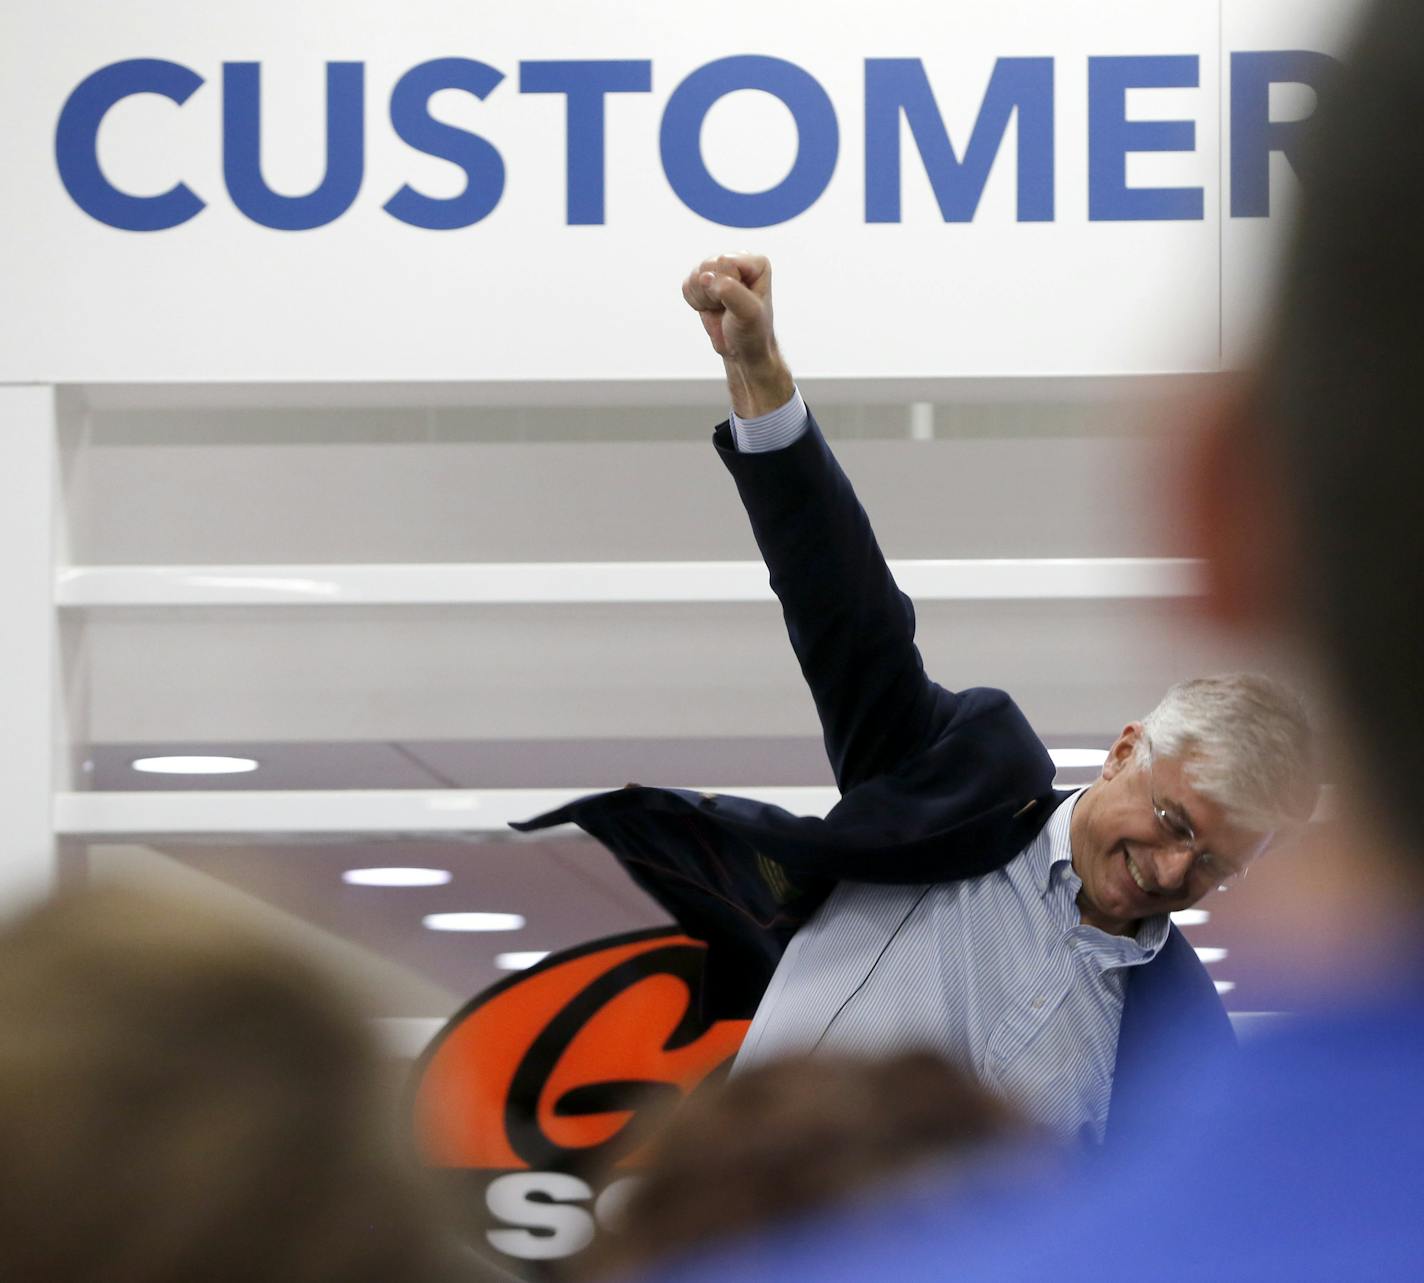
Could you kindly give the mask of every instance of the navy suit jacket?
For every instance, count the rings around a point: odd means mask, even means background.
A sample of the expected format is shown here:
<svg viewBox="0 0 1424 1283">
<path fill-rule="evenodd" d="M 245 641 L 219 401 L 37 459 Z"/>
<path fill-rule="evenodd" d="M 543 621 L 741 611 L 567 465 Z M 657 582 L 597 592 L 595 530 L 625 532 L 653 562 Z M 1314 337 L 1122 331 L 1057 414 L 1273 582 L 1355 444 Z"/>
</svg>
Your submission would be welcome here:
<svg viewBox="0 0 1424 1283">
<path fill-rule="evenodd" d="M 742 798 L 637 786 L 587 797 L 515 827 L 524 831 L 572 822 L 600 840 L 689 934 L 709 945 L 701 1004 L 707 1018 L 740 1018 L 752 1015 L 788 942 L 839 881 L 915 883 L 972 878 L 1004 866 L 1033 840 L 1063 796 L 1052 789 L 1054 767 L 1045 748 L 1007 693 L 982 687 L 951 692 L 927 678 L 914 639 L 914 605 L 897 589 L 856 495 L 812 418 L 802 438 L 780 451 L 738 454 L 726 422 L 717 427 L 713 441 L 737 486 L 784 614 L 789 637 L 816 706 L 842 800 L 824 818 L 798 817 L 780 808 Z M 1109 1122 L 1111 1135 L 1148 1102 L 1133 1098 L 1157 1055 L 1213 1057 L 1232 1040 L 1229 1024 L 1205 970 L 1175 927 L 1155 960 L 1132 969 L 1126 989 Z"/>
</svg>

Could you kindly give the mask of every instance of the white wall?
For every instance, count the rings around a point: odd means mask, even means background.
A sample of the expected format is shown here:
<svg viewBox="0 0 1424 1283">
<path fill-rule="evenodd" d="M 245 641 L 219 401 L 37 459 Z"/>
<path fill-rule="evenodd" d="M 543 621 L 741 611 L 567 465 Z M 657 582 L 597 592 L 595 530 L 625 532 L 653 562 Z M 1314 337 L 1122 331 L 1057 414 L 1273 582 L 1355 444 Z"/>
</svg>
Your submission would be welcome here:
<svg viewBox="0 0 1424 1283">
<path fill-rule="evenodd" d="M 976 6 L 842 0 L 776 5 L 730 0 L 711 18 L 654 0 L 477 4 L 261 0 L 236 8 L 172 0 L 96 5 L 89 0 L 9 0 L 0 47 L 0 155 L 7 197 L 0 209 L 0 273 L 8 294 L 0 325 L 0 381 L 162 381 L 674 379 L 707 373 L 702 333 L 682 315 L 676 282 L 702 254 L 746 244 L 776 257 L 784 333 L 803 376 L 869 378 L 1212 371 L 1244 349 L 1292 179 L 1276 164 L 1271 220 L 1231 217 L 1225 165 L 1232 135 L 1225 70 L 1234 51 L 1337 48 L 1339 22 L 1355 5 L 1334 0 L 1012 1 Z M 749 53 L 793 63 L 822 88 L 839 126 L 839 155 L 822 195 L 790 221 L 729 227 L 726 215 L 678 197 L 658 147 L 666 109 L 687 77 L 716 60 Z M 901 222 L 867 223 L 866 60 L 919 58 L 957 156 L 963 158 L 998 58 L 1052 60 L 1053 220 L 1020 222 L 1017 158 L 1027 129 L 1022 111 L 1008 130 L 971 222 L 945 222 L 902 122 Z M 263 176 L 283 196 L 312 192 L 325 173 L 325 63 L 361 62 L 366 97 L 362 183 L 348 212 L 308 231 L 275 230 L 240 212 L 225 187 L 220 143 L 235 132 L 222 110 L 223 62 L 260 62 L 263 74 Z M 393 88 L 412 67 L 448 56 L 479 60 L 506 77 L 484 100 L 458 89 L 435 95 L 433 113 L 496 147 L 505 173 L 502 198 L 485 219 L 452 231 L 411 227 L 382 208 L 405 183 L 438 200 L 463 190 L 462 170 L 402 143 L 387 113 Z M 93 152 L 109 185 L 148 198 L 183 183 L 206 205 L 188 221 L 163 230 L 120 230 L 85 212 L 59 181 L 55 125 L 75 89 L 106 65 L 141 57 L 180 66 L 201 83 L 181 106 L 150 92 L 124 98 L 104 117 L 94 145 L 68 139 L 64 156 Z M 1089 110 L 1089 59 L 1174 55 L 1189 64 L 1193 86 L 1129 89 L 1118 101 L 1139 130 L 1165 119 L 1191 131 L 1169 151 L 1131 150 L 1122 162 L 1131 188 L 1198 190 L 1200 218 L 1090 220 L 1089 135 L 1104 137 Z M 651 90 L 608 95 L 603 223 L 568 224 L 565 96 L 520 91 L 521 63 L 565 59 L 648 62 Z M 765 92 L 731 93 L 669 145 L 674 166 L 697 146 L 715 182 L 740 194 L 776 187 L 799 154 L 789 111 Z M 1272 117 L 1287 120 L 1310 109 L 1310 94 L 1283 87 Z"/>
</svg>

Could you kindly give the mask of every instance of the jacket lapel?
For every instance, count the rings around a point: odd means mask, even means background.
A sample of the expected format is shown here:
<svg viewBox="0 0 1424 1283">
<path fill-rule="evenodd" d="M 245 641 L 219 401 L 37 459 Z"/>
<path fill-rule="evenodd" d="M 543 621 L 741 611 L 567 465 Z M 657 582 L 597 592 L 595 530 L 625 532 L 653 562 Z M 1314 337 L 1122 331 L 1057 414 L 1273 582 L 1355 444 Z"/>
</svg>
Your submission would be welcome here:
<svg viewBox="0 0 1424 1283">
<path fill-rule="evenodd" d="M 1119 1035 L 1107 1134 L 1108 1143 L 1151 1133 L 1164 1107 L 1173 1108 L 1173 1098 L 1185 1085 L 1198 1081 L 1207 1067 L 1215 1065 L 1235 1048 L 1234 1034 L 1211 979 L 1182 933 L 1174 925 L 1157 959 L 1132 969 L 1127 983 Z"/>
</svg>

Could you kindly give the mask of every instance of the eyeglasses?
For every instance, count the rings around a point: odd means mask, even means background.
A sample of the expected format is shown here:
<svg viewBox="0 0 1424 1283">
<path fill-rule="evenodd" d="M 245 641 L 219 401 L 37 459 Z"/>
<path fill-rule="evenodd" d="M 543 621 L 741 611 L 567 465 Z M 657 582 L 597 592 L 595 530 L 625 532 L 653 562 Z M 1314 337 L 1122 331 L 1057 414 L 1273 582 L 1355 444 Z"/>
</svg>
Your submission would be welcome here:
<svg viewBox="0 0 1424 1283">
<path fill-rule="evenodd" d="M 1147 742 L 1150 798 L 1153 811 L 1159 826 L 1172 846 L 1186 849 L 1193 857 L 1192 874 L 1198 874 L 1215 885 L 1218 891 L 1224 891 L 1245 877 L 1249 871 L 1249 864 L 1235 865 L 1200 847 L 1193 829 L 1184 816 L 1163 806 L 1157 798 L 1153 771 L 1154 753 L 1150 738 Z"/>
</svg>

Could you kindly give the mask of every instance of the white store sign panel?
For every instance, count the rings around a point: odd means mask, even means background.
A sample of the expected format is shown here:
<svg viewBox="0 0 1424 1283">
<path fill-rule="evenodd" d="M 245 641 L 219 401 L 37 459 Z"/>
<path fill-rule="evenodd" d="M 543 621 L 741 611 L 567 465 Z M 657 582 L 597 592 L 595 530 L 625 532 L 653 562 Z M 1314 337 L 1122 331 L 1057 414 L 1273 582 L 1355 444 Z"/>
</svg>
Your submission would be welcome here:
<svg viewBox="0 0 1424 1283">
<path fill-rule="evenodd" d="M 1194 372 L 1218 369 L 1244 352 L 1292 190 L 1291 153 L 1355 4 L 1349 0 L 1006 1 L 970 6 L 891 0 L 777 4 L 731 0 L 707 11 L 648 0 L 440 3 L 436 0 L 256 0 L 238 7 L 180 0 L 6 0 L 0 58 L 4 200 L 0 204 L 0 382 L 676 379 L 713 374 L 700 326 L 683 312 L 677 283 L 696 258 L 733 247 L 769 252 L 777 263 L 779 325 L 796 368 L 806 377 L 911 378 Z"/>
</svg>

